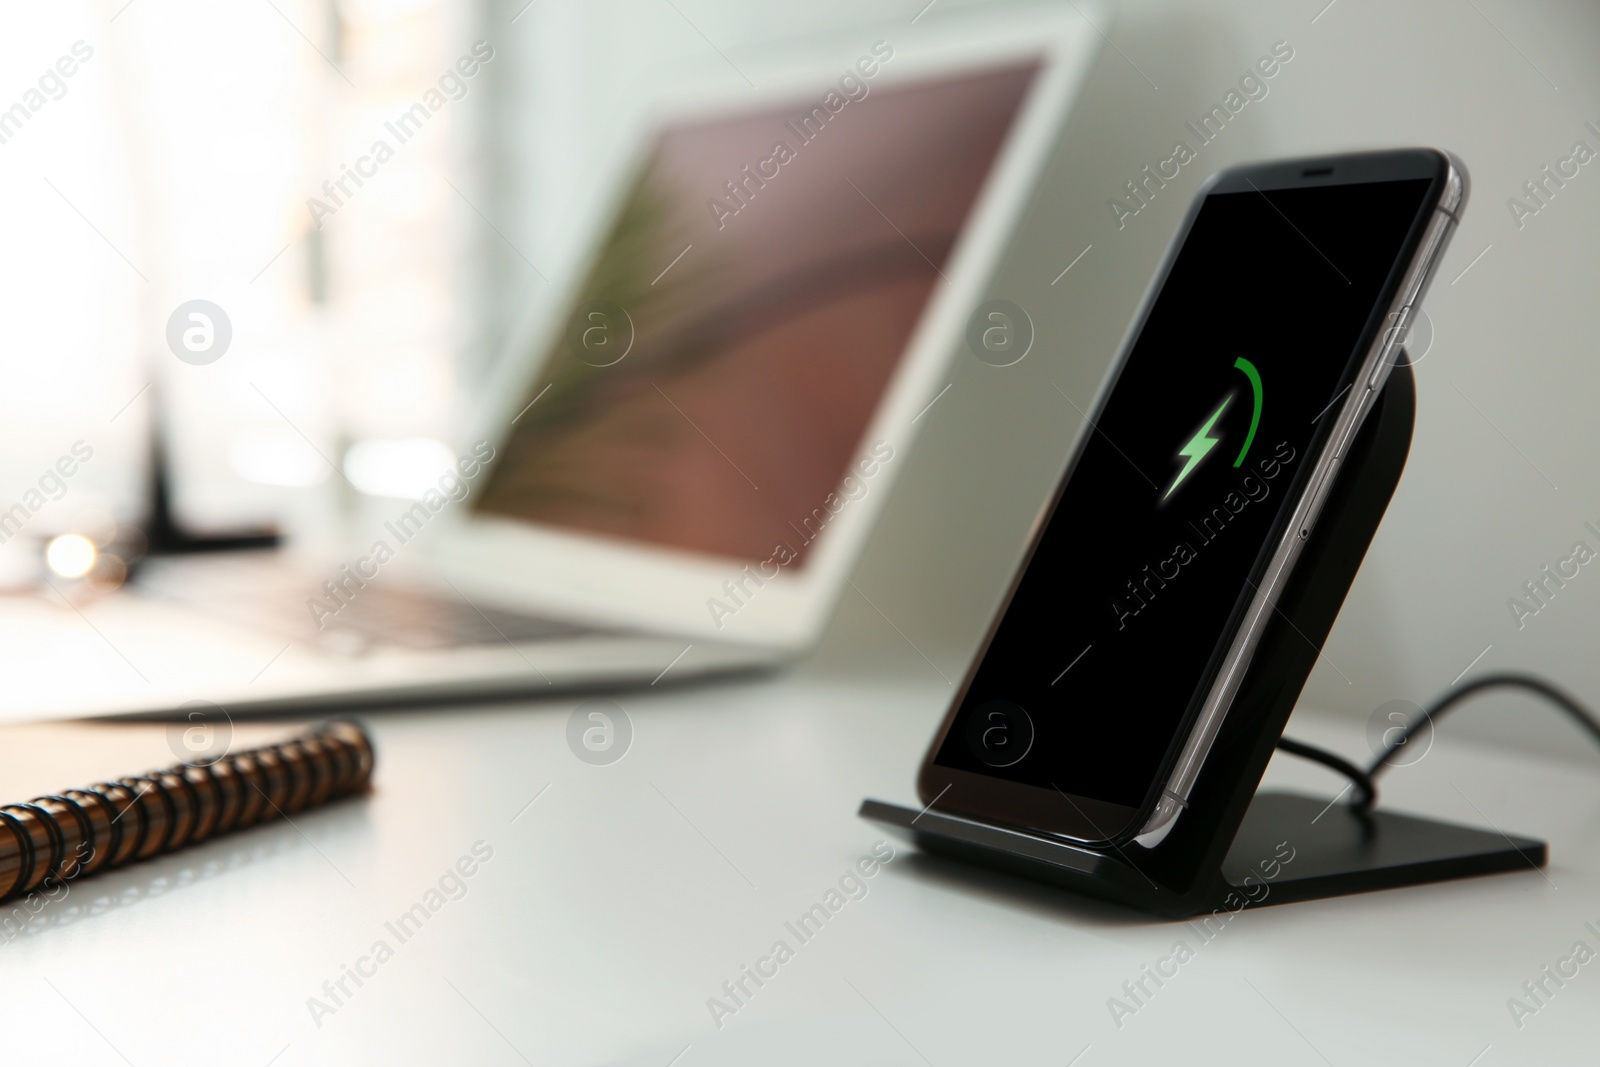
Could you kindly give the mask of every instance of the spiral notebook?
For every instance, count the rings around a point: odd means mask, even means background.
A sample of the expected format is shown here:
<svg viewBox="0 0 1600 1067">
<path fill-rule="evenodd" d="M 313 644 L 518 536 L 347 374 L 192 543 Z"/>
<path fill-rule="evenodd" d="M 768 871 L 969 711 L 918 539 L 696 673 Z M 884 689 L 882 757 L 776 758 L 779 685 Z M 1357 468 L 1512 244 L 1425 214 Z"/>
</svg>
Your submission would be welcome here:
<svg viewBox="0 0 1600 1067">
<path fill-rule="evenodd" d="M 0 843 L 0 903 L 338 800 L 368 789 L 375 760 L 370 741 L 359 723 L 343 720 L 321 724 L 133 723 L 80 722 L 18 725 L 0 729 L 0 801 Z"/>
</svg>

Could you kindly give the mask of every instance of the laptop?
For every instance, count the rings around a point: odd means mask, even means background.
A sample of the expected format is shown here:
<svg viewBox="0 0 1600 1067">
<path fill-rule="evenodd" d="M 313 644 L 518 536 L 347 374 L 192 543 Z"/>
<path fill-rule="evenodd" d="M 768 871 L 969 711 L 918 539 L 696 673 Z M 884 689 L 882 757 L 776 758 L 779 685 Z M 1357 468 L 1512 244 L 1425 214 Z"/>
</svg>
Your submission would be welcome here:
<svg viewBox="0 0 1600 1067">
<path fill-rule="evenodd" d="M 562 268 L 546 272 L 451 463 L 420 500 L 368 503 L 369 522 L 343 551 L 309 558 L 304 551 L 148 560 L 126 591 L 73 607 L 15 602 L 0 613 L 0 631 L 15 661 L 34 665 L 0 694 L 0 714 L 11 718 L 174 710 L 195 699 L 246 712 L 557 690 L 588 685 L 646 685 L 785 663 L 817 641 L 878 511 L 907 460 L 917 417 L 936 396 L 1101 39 L 1095 26 L 1073 7 L 989 5 L 726 58 L 749 87 L 683 90 L 638 121 L 572 226 Z"/>
</svg>

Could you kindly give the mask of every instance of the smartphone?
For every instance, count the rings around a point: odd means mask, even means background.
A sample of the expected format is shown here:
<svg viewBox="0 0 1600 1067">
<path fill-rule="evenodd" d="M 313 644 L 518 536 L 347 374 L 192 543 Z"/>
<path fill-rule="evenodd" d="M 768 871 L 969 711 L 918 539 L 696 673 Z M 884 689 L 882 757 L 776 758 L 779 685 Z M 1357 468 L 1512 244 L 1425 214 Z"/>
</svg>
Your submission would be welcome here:
<svg viewBox="0 0 1600 1067">
<path fill-rule="evenodd" d="M 1036 521 L 1024 561 L 921 767 L 918 785 L 923 802 L 938 809 L 1099 845 L 1153 844 L 1168 832 L 1183 809 L 1350 443 L 1384 383 L 1466 200 L 1465 167 L 1445 152 L 1415 149 L 1246 165 L 1216 174 L 1203 186 L 1130 330 L 1115 366 L 1095 401 L 1061 484 Z"/>
</svg>

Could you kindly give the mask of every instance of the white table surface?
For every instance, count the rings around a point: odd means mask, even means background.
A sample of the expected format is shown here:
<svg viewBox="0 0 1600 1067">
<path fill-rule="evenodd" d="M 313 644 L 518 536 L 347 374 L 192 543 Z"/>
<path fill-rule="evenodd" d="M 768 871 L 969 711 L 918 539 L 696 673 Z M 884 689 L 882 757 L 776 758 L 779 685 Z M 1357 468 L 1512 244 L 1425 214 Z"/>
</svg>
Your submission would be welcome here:
<svg viewBox="0 0 1600 1067">
<path fill-rule="evenodd" d="M 854 815 L 862 796 L 911 801 L 913 769 L 950 693 L 940 680 L 864 681 L 805 668 L 784 676 L 615 695 L 636 729 L 628 755 L 609 767 L 581 763 L 565 744 L 566 717 L 581 699 L 369 715 L 379 754 L 374 794 L 78 884 L 0 948 L 4 1064 L 604 1064 L 1041 1064 L 1503 1064 L 1594 1063 L 1600 963 L 1586 966 L 1518 1029 L 1506 1001 L 1581 940 L 1600 950 L 1585 921 L 1600 927 L 1600 771 L 1476 747 L 1442 734 L 1427 758 L 1387 780 L 1386 801 L 1397 808 L 1542 836 L 1553 845 L 1550 869 L 1246 912 L 1208 944 L 1193 930 L 1006 877 L 922 857 L 905 847 L 805 945 L 784 930 L 885 834 Z M 385 929 L 480 840 L 494 853 L 404 945 Z M 1107 1000 L 1182 939 L 1196 952 L 1137 1014 L 1114 1024 Z M 706 1003 L 781 938 L 796 951 L 719 1030 Z M 395 950 L 336 1011 L 315 1022 L 306 1002 L 382 938 Z M 1360 755 L 1365 745 L 1352 723 L 1297 717 L 1294 733 Z M 1341 783 L 1322 770 L 1278 759 L 1268 776 L 1331 797 Z"/>
</svg>

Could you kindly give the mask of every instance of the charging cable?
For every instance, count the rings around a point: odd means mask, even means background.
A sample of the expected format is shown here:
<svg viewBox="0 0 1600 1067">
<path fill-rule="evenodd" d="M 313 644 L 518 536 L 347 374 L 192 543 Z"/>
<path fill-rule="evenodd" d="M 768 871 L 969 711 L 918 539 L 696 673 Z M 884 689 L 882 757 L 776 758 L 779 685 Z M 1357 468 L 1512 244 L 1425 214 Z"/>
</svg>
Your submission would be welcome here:
<svg viewBox="0 0 1600 1067">
<path fill-rule="evenodd" d="M 1555 686 L 1535 676 L 1516 673 L 1497 673 L 1475 679 L 1439 697 L 1389 743 L 1365 770 L 1327 750 L 1286 737 L 1280 737 L 1275 747 L 1289 754 L 1319 763 L 1349 778 L 1355 788 L 1350 807 L 1361 812 L 1371 811 L 1377 800 L 1376 778 L 1388 768 L 1392 759 L 1412 738 L 1467 698 L 1487 690 L 1500 688 L 1521 689 L 1543 698 L 1562 710 L 1600 744 L 1600 718 L 1574 698 Z"/>
</svg>

